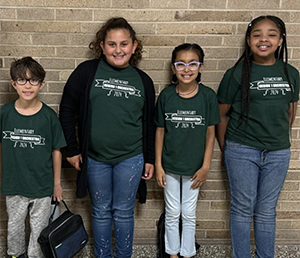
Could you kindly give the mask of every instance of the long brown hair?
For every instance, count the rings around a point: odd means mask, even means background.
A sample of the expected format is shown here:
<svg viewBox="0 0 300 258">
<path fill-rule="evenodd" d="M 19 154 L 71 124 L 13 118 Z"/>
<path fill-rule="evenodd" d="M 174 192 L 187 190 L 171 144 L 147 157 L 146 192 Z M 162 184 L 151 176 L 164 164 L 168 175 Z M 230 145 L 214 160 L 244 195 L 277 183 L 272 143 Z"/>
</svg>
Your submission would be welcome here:
<svg viewBox="0 0 300 258">
<path fill-rule="evenodd" d="M 135 51 L 132 55 L 129 61 L 129 64 L 133 66 L 137 66 L 140 61 L 142 57 L 143 47 L 140 41 L 137 39 L 136 34 L 132 27 L 127 21 L 127 20 L 122 17 L 113 17 L 106 21 L 106 22 L 99 30 L 96 34 L 94 40 L 89 44 L 89 48 L 94 52 L 96 57 L 101 59 L 105 57 L 101 48 L 100 45 L 101 42 L 105 43 L 105 40 L 108 32 L 112 30 L 123 29 L 128 31 L 133 42 L 137 41 L 138 45 Z"/>
</svg>

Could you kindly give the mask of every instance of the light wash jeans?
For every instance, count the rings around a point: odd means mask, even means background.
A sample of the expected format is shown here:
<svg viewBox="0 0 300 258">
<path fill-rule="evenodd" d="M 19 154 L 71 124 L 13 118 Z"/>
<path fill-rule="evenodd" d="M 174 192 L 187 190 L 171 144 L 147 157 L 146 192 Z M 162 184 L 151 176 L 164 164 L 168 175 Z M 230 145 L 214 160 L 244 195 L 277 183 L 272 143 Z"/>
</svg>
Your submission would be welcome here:
<svg viewBox="0 0 300 258">
<path fill-rule="evenodd" d="M 87 174 L 88 182 L 88 188 L 92 205 L 92 214 L 94 241 L 94 249 L 97 258 L 104 258 L 111 257 L 112 253 L 112 247 L 111 243 L 112 233 L 112 223 L 114 226 L 114 235 L 116 242 L 116 251 L 114 255 L 115 258 L 129 258 L 132 254 L 132 250 L 134 227 L 134 209 L 137 190 L 140 182 L 144 166 L 143 153 L 115 164 L 109 164 L 98 162 L 88 158 L 88 170 Z"/>
<path fill-rule="evenodd" d="M 250 258 L 250 240 L 251 222 L 253 217 L 256 252 L 256 258 L 274 258 L 276 223 L 276 207 L 280 192 L 284 183 L 289 165 L 290 155 L 290 149 L 275 151 L 260 150 L 255 148 L 243 145 L 227 140 L 224 147 L 224 161 L 227 172 L 229 183 L 231 198 L 230 224 L 233 258 Z"/>
<path fill-rule="evenodd" d="M 191 176 L 182 176 L 170 173 L 166 173 L 166 183 L 164 191 L 165 205 L 166 203 L 165 210 L 166 214 L 165 219 L 165 251 L 169 254 L 176 254 L 180 253 L 181 256 L 190 257 L 196 254 L 195 241 L 196 212 L 197 200 L 198 200 L 199 188 L 194 190 L 189 187 L 194 183 L 190 180 Z M 182 229 L 181 238 L 180 240 L 179 223 L 180 213 L 182 218 Z"/>
</svg>

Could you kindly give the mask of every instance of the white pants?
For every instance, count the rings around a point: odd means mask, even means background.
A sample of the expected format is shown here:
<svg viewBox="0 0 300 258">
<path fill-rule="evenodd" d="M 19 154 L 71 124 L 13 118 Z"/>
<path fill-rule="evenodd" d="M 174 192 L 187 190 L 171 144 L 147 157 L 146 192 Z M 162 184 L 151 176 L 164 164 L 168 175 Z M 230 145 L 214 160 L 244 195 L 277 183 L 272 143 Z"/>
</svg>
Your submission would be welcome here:
<svg viewBox="0 0 300 258">
<path fill-rule="evenodd" d="M 166 185 L 164 191 L 166 217 L 165 218 L 165 252 L 172 255 L 180 253 L 181 256 L 190 257 L 194 256 L 196 254 L 195 241 L 196 212 L 197 201 L 199 192 L 199 188 L 194 190 L 189 187 L 194 183 L 190 180 L 191 176 L 182 176 L 169 173 L 166 173 Z M 180 241 L 179 224 L 180 213 L 182 218 L 182 228 L 181 239 Z"/>
<path fill-rule="evenodd" d="M 17 195 L 15 196 L 6 196 L 6 203 L 8 218 L 8 226 L 7 243 L 8 249 L 7 251 L 8 255 L 14 256 L 18 257 L 26 252 L 25 241 L 25 220 L 27 215 L 29 209 L 30 221 L 30 226 L 31 230 L 28 248 L 28 258 L 40 258 L 44 257 L 37 241 L 41 231 L 48 225 L 50 215 L 51 199 L 50 197 L 41 198 L 33 199 Z"/>
</svg>

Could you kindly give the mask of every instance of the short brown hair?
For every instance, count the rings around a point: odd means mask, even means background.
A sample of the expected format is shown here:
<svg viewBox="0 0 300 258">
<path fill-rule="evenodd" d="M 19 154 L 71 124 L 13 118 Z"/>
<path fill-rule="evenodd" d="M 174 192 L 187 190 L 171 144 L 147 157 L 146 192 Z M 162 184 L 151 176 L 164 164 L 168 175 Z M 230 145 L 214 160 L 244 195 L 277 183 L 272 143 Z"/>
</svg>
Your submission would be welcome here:
<svg viewBox="0 0 300 258">
<path fill-rule="evenodd" d="M 38 79 L 42 81 L 44 80 L 46 73 L 43 67 L 35 60 L 31 57 L 27 56 L 29 57 L 24 57 L 20 59 L 16 59 L 12 62 L 10 70 L 10 75 L 12 80 L 16 80 L 18 78 L 26 78 L 27 72 L 28 70 L 33 78 Z"/>
</svg>

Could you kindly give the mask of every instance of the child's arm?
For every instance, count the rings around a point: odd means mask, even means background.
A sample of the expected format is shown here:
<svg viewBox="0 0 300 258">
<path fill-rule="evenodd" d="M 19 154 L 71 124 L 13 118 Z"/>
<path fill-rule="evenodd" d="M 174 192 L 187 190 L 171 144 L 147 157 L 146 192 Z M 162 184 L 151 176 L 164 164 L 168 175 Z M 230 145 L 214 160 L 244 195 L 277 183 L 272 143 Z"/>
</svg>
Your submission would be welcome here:
<svg viewBox="0 0 300 258">
<path fill-rule="evenodd" d="M 229 115 L 230 105 L 228 104 L 220 103 L 219 101 L 219 109 L 221 121 L 220 123 L 216 125 L 216 137 L 219 144 L 219 146 L 222 152 L 223 152 L 223 149 L 225 140 L 225 136 L 228 123 L 229 119 Z"/>
<path fill-rule="evenodd" d="M 63 198 L 63 190 L 61 186 L 61 171 L 62 155 L 60 149 L 56 149 L 52 151 L 53 166 L 54 176 L 54 184 L 53 199 L 58 201 L 59 203 Z"/>
<path fill-rule="evenodd" d="M 290 108 L 288 112 L 289 117 L 290 127 L 291 127 L 295 119 L 296 115 L 297 108 L 298 102 L 292 102 L 294 103 L 290 103 Z"/>
<path fill-rule="evenodd" d="M 191 189 L 195 189 L 201 186 L 206 181 L 208 172 L 209 171 L 211 162 L 214 145 L 215 135 L 215 126 L 213 125 L 214 126 L 209 126 L 207 129 L 205 147 L 204 158 L 202 166 L 199 170 L 198 169 L 191 179 L 191 181 L 194 181 L 192 185 L 191 184 Z"/>
<path fill-rule="evenodd" d="M 164 136 L 165 132 L 165 128 L 163 127 L 158 127 L 156 128 L 155 145 L 155 175 L 156 181 L 159 187 L 165 188 L 166 181 L 165 176 L 165 172 L 162 166 L 162 155 Z"/>
</svg>

